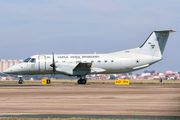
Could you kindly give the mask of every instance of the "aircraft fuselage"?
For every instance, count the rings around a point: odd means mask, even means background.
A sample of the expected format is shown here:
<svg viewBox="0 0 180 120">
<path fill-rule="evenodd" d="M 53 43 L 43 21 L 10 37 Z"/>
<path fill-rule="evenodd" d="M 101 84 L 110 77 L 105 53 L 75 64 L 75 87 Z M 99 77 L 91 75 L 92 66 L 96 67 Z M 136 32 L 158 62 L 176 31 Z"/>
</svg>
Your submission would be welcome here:
<svg viewBox="0 0 180 120">
<path fill-rule="evenodd" d="M 80 73 L 73 73 L 73 71 L 68 71 L 68 67 L 74 67 L 79 63 L 92 63 L 91 70 L 87 72 L 89 73 L 87 74 L 108 74 L 123 73 L 132 71 L 146 67 L 160 60 L 161 60 L 161 58 L 151 57 L 153 56 L 135 54 L 127 53 L 124 51 L 125 52 L 118 55 L 108 54 L 69 54 L 67 55 L 59 54 L 54 55 L 56 67 L 60 68 L 64 67 L 62 72 L 61 70 L 54 72 L 57 74 L 62 74 L 76 76 Z M 11 74 L 22 74 L 20 75 L 27 74 L 31 74 L 29 75 L 38 74 L 53 74 L 52 67 L 50 66 L 52 63 L 52 55 L 35 55 L 21 63 L 16 65 L 5 70 L 11 72 Z M 69 68 L 69 70 L 73 70 L 71 69 Z M 67 73 L 66 71 L 67 68 Z"/>
</svg>

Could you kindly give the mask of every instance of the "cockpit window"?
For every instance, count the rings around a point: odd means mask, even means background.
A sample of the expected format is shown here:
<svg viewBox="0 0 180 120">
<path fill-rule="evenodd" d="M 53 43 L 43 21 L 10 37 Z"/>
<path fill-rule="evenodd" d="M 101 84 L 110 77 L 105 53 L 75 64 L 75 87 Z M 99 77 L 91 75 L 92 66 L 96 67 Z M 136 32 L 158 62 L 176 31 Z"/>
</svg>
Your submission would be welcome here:
<svg viewBox="0 0 180 120">
<path fill-rule="evenodd" d="M 34 58 L 33 57 L 30 61 L 30 62 L 35 63 L 36 63 L 36 59 Z"/>
<path fill-rule="evenodd" d="M 27 58 L 27 59 L 23 61 L 25 62 L 30 62 L 28 61 L 32 58 Z"/>
</svg>

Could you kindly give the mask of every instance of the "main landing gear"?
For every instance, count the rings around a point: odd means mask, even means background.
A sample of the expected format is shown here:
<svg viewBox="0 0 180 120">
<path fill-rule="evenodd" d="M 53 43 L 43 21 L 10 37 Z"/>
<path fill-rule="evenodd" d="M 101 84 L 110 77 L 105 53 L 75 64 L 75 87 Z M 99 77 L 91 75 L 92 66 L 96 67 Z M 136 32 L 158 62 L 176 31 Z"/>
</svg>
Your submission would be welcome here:
<svg viewBox="0 0 180 120">
<path fill-rule="evenodd" d="M 18 82 L 19 84 L 23 84 L 23 81 L 22 76 L 19 75 L 18 78 L 19 76 L 19 81 Z"/>
<path fill-rule="evenodd" d="M 85 77 L 80 77 L 80 79 L 76 82 L 79 84 L 86 84 L 87 81 Z"/>
</svg>

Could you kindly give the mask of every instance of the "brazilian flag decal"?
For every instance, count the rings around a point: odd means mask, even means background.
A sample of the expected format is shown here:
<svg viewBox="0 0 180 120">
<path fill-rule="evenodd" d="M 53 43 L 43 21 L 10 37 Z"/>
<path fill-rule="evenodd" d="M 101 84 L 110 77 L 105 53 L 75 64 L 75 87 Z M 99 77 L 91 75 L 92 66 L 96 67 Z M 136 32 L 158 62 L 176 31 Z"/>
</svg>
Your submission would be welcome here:
<svg viewBox="0 0 180 120">
<path fill-rule="evenodd" d="M 50 56 L 47 56 L 47 58 L 50 58 Z"/>
</svg>

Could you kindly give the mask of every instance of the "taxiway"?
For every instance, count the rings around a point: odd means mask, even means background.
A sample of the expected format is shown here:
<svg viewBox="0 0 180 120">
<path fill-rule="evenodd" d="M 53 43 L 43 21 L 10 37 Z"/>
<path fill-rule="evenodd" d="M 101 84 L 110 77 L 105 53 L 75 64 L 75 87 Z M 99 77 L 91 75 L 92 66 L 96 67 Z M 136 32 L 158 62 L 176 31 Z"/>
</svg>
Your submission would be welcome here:
<svg viewBox="0 0 180 120">
<path fill-rule="evenodd" d="M 180 116 L 180 85 L 124 85 L 126 86 L 118 85 L 94 84 L 81 85 L 75 84 L 52 84 L 48 85 L 36 84 L 25 84 L 21 85 L 11 84 L 0 84 L 0 113 L 15 113 L 48 114 L 78 114 L 115 115 L 157 115 L 176 116 Z"/>
</svg>

